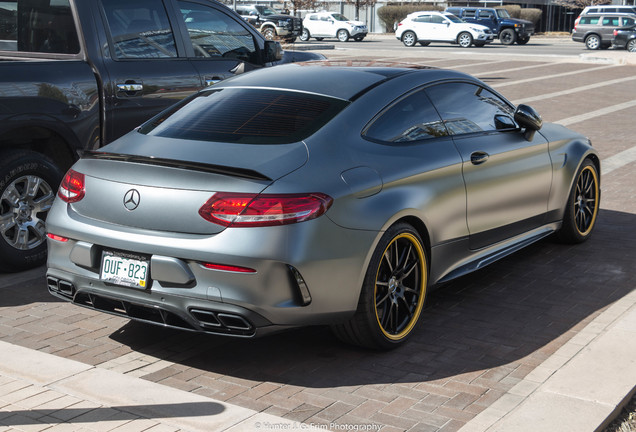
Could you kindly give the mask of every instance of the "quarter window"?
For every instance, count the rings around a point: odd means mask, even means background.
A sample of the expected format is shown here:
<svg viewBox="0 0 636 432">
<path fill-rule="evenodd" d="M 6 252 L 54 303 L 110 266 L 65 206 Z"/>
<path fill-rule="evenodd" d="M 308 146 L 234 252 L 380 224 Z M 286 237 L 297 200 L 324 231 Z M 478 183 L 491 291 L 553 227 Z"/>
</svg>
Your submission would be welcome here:
<svg viewBox="0 0 636 432">
<path fill-rule="evenodd" d="M 165 8 L 161 0 L 111 0 L 102 1 L 111 36 L 116 57 L 120 59 L 137 59 L 164 58 L 177 57 L 174 37 Z"/>
<path fill-rule="evenodd" d="M 435 109 L 424 91 L 419 91 L 399 101 L 385 111 L 363 132 L 364 136 L 373 140 L 392 143 L 402 143 L 429 139 L 449 135 Z"/>
<path fill-rule="evenodd" d="M 510 118 L 510 122 L 513 123 L 514 111 L 511 106 L 498 96 L 482 87 L 469 83 L 445 83 L 427 88 L 426 92 L 437 109 L 449 133 L 453 135 L 497 130 L 499 125 L 495 116 L 504 115 Z"/>
<path fill-rule="evenodd" d="M 188 30 L 195 56 L 204 58 L 213 57 L 233 58 L 257 64 L 257 51 L 253 36 L 244 26 L 224 13 L 216 9 L 194 3 L 179 1 L 180 10 Z"/>
<path fill-rule="evenodd" d="M 79 54 L 79 43 L 73 18 L 68 0 L 63 0 L 39 2 L 20 2 L 19 8 L 17 0 L 10 1 L 2 0 L 0 4 L 0 50 L 39 53 L 72 54 Z"/>
</svg>

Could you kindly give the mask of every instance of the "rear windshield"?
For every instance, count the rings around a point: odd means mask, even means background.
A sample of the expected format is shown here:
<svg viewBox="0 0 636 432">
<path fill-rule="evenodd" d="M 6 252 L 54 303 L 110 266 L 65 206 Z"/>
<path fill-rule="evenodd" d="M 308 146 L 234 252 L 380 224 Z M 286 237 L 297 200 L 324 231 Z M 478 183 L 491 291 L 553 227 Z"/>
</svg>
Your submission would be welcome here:
<svg viewBox="0 0 636 432">
<path fill-rule="evenodd" d="M 301 141 L 318 130 L 346 106 L 349 102 L 324 96 L 281 90 L 245 88 L 223 88 L 221 89 L 204 91 L 152 119 L 140 128 L 139 132 L 147 135 L 192 140 L 203 141 L 256 144 L 283 144 Z"/>
</svg>

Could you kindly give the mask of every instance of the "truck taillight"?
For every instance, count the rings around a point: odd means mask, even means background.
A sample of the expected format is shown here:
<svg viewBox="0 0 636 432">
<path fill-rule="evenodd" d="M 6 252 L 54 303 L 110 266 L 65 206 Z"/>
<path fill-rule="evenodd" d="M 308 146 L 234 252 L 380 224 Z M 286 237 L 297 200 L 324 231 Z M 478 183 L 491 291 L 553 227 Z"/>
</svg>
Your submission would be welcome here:
<svg viewBox="0 0 636 432">
<path fill-rule="evenodd" d="M 85 195 L 85 175 L 70 169 L 66 174 L 62 182 L 58 191 L 58 196 L 64 201 L 68 203 L 79 202 Z"/>
<path fill-rule="evenodd" d="M 213 195 L 199 210 L 199 215 L 210 222 L 225 226 L 240 227 L 257 227 L 283 225 L 306 221 L 320 216 L 328 210 L 334 200 L 327 195 L 320 193 L 296 194 L 265 194 L 227 193 L 221 192 Z"/>
</svg>

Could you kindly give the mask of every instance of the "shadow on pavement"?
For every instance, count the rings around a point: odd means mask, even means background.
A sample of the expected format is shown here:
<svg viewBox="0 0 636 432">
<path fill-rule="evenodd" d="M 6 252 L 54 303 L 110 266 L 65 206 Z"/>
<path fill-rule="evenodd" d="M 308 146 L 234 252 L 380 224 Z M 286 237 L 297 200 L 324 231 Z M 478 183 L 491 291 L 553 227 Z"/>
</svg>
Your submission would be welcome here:
<svg viewBox="0 0 636 432">
<path fill-rule="evenodd" d="M 441 381 L 460 374 L 503 366 L 511 371 L 523 364 L 527 366 L 526 374 L 563 344 L 605 307 L 630 292 L 636 284 L 633 266 L 636 259 L 636 215 L 601 209 L 595 233 L 587 243 L 574 246 L 557 244 L 546 239 L 476 273 L 455 281 L 430 294 L 421 324 L 407 345 L 391 352 L 375 352 L 341 344 L 325 327 L 302 328 L 258 339 L 243 340 L 174 331 L 135 323 L 127 324 L 109 337 L 135 350 L 206 372 L 257 381 L 268 381 L 316 388 L 373 384 Z"/>
</svg>

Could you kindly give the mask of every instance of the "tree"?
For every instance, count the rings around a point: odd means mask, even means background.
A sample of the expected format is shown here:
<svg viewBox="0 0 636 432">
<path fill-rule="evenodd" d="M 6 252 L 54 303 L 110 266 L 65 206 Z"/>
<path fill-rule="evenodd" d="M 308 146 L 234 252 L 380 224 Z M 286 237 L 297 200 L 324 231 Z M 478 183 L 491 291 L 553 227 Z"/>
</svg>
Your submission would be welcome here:
<svg viewBox="0 0 636 432">
<path fill-rule="evenodd" d="M 354 20 L 359 21 L 359 10 L 361 6 L 371 6 L 375 4 L 377 0 L 346 0 L 347 3 L 356 5 L 355 6 L 355 15 Z"/>
<path fill-rule="evenodd" d="M 588 6 L 598 5 L 611 4 L 611 0 L 555 0 L 555 4 L 565 7 L 569 9 L 582 9 Z"/>
</svg>

